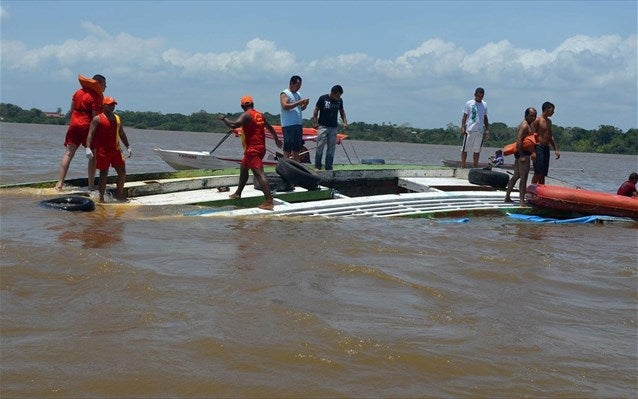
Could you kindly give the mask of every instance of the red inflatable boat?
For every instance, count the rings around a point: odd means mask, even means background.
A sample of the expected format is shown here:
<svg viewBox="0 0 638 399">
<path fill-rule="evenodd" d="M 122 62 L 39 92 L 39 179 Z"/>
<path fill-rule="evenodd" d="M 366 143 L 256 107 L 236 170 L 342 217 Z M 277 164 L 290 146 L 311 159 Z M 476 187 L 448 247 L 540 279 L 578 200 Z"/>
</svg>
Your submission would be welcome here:
<svg viewBox="0 0 638 399">
<path fill-rule="evenodd" d="M 570 188 L 558 186 L 533 184 L 527 187 L 526 199 L 530 203 L 540 207 L 564 211 L 569 211 L 585 215 L 602 215 L 624 217 L 638 219 L 638 198 L 633 198 L 614 194 Z"/>
</svg>

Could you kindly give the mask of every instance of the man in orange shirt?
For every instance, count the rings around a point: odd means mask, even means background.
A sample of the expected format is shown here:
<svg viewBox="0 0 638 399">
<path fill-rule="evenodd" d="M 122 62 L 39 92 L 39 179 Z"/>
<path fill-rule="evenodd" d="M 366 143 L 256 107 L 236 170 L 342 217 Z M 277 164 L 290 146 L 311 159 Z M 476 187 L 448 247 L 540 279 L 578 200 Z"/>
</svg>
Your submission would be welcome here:
<svg viewBox="0 0 638 399">
<path fill-rule="evenodd" d="M 117 103 L 112 97 L 106 97 L 103 102 L 104 108 L 104 112 L 98 115 L 92 119 L 86 143 L 86 155 L 89 160 L 94 159 L 97 168 L 100 172 L 98 185 L 99 189 L 99 201 L 104 203 L 104 197 L 109 168 L 112 165 L 117 172 L 116 199 L 119 201 L 125 201 L 124 189 L 125 177 L 125 161 L 122 154 L 119 143 L 120 139 L 126 147 L 128 159 L 131 155 L 131 151 L 128 139 L 125 133 L 118 115 L 114 114 L 114 110 Z"/>
<path fill-rule="evenodd" d="M 70 122 L 64 142 L 65 152 L 61 161 L 59 172 L 59 178 L 55 187 L 56 190 L 60 191 L 72 160 L 78 147 L 83 144 L 86 148 L 86 142 L 90 124 L 93 118 L 102 112 L 103 91 L 106 89 L 106 78 L 101 75 L 94 75 L 92 79 L 98 83 L 95 90 L 82 87 L 75 92 L 72 98 L 70 111 L 71 113 Z M 96 170 L 95 159 L 91 158 L 88 162 L 88 190 L 94 189 L 94 185 Z"/>
<path fill-rule="evenodd" d="M 268 182 L 263 169 L 263 158 L 266 152 L 265 139 L 265 130 L 267 128 L 277 145 L 281 149 L 282 144 L 272 126 L 265 120 L 260 112 L 254 109 L 254 102 L 251 96 L 245 96 L 240 100 L 241 107 L 244 111 L 236 121 L 230 121 L 224 115 L 219 119 L 230 128 L 234 129 L 242 127 L 245 140 L 245 144 L 244 155 L 241 162 L 239 183 L 236 191 L 230 195 L 230 199 L 239 199 L 248 179 L 248 169 L 252 170 L 254 177 L 258 180 L 264 194 L 266 201 L 258 207 L 267 210 L 272 210 L 274 206 L 273 201 Z"/>
</svg>

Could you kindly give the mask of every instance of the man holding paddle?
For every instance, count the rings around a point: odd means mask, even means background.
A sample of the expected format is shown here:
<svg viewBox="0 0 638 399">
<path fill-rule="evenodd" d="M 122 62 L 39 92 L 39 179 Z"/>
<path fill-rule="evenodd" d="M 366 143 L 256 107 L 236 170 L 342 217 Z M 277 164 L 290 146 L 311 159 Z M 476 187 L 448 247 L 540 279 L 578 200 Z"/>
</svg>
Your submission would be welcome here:
<svg viewBox="0 0 638 399">
<path fill-rule="evenodd" d="M 241 100 L 240 105 L 244 111 L 236 121 L 232 121 L 223 116 L 219 119 L 232 130 L 241 127 L 243 131 L 245 147 L 244 150 L 244 155 L 241 162 L 239 183 L 236 191 L 228 197 L 232 199 L 239 199 L 248 179 L 248 169 L 252 170 L 254 176 L 259 182 L 265 197 L 266 201 L 258 207 L 267 210 L 272 210 L 274 206 L 269 184 L 264 172 L 262 160 L 266 152 L 265 137 L 265 129 L 267 129 L 276 142 L 277 147 L 281 148 L 282 144 L 272 126 L 268 123 L 260 112 L 254 109 L 254 102 L 252 96 L 244 96 Z"/>
</svg>

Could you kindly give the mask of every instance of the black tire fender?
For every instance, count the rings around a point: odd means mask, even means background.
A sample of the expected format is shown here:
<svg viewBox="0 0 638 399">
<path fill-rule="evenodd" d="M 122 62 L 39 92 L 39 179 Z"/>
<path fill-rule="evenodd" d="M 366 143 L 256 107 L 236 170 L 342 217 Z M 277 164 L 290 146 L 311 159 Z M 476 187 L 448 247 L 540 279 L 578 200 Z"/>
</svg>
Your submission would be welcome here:
<svg viewBox="0 0 638 399">
<path fill-rule="evenodd" d="M 302 187 L 308 190 L 316 190 L 319 184 L 320 178 L 318 174 L 303 164 L 291 159 L 279 159 L 275 169 L 278 174 L 285 180 L 292 184 Z"/>
<path fill-rule="evenodd" d="M 269 187 L 271 192 L 275 191 L 280 192 L 286 192 L 294 190 L 294 188 L 287 180 L 283 179 L 280 175 L 276 174 L 269 173 L 265 175 L 267 180 L 269 184 Z M 254 189 L 262 191 L 261 185 L 256 177 L 253 177 L 253 185 Z"/>
<path fill-rule="evenodd" d="M 362 164 L 377 165 L 385 164 L 385 160 L 380 158 L 370 158 L 366 159 L 361 159 L 361 162 Z"/>
<path fill-rule="evenodd" d="M 497 188 L 506 188 L 509 181 L 509 176 L 508 174 L 491 170 L 475 168 L 470 170 L 468 174 L 468 181 L 473 184 L 481 185 L 485 185 Z"/>
<path fill-rule="evenodd" d="M 95 210 L 95 204 L 89 197 L 77 196 L 64 196 L 46 200 L 40 202 L 41 206 L 54 209 L 70 211 L 80 211 L 89 212 Z"/>
</svg>

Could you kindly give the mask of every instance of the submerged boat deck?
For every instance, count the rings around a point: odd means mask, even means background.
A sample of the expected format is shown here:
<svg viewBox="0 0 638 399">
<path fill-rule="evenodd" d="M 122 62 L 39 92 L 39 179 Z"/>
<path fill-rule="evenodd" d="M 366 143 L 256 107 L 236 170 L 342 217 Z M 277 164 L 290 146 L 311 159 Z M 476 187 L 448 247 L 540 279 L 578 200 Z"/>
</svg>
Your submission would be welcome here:
<svg viewBox="0 0 638 399">
<path fill-rule="evenodd" d="M 220 170 L 197 170 L 166 173 L 133 175 L 127 176 L 125 189 L 128 200 L 123 206 L 157 206 L 192 205 L 198 208 L 184 212 L 183 216 L 222 217 L 254 216 L 259 217 L 303 216 L 340 217 L 391 217 L 396 216 L 413 217 L 500 213 L 520 210 L 517 191 L 512 193 L 513 203 L 504 203 L 504 190 L 470 183 L 467 177 L 469 170 L 434 166 L 412 165 L 337 165 L 335 170 L 318 172 L 321 179 L 319 189 L 310 191 L 296 186 L 293 191 L 273 192 L 275 203 L 274 210 L 269 211 L 256 208 L 264 200 L 262 191 L 254 188 L 251 175 L 240 199 L 230 199 L 229 195 L 235 191 L 239 180 L 238 169 Z M 45 182 L 17 185 L 12 187 L 37 187 L 45 190 L 44 194 L 59 195 L 87 195 L 85 179 L 78 179 L 73 186 L 68 183 L 64 191 L 56 192 L 51 188 L 55 182 Z M 110 193 L 115 190 L 112 176 L 107 188 Z M 274 174 L 273 168 L 266 168 L 267 174 Z"/>
</svg>

